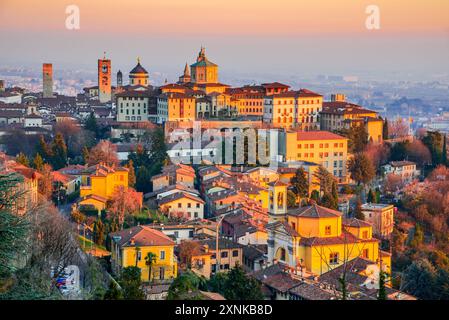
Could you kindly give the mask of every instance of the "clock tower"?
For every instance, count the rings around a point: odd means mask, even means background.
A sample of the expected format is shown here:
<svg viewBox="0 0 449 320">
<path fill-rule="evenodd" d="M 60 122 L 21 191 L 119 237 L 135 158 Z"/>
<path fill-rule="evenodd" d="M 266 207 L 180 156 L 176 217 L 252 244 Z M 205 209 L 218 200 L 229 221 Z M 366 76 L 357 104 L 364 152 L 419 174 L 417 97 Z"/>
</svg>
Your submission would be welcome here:
<svg viewBox="0 0 449 320">
<path fill-rule="evenodd" d="M 101 103 L 110 102 L 111 100 L 111 60 L 104 58 L 98 60 L 98 84 L 99 100 Z"/>
</svg>

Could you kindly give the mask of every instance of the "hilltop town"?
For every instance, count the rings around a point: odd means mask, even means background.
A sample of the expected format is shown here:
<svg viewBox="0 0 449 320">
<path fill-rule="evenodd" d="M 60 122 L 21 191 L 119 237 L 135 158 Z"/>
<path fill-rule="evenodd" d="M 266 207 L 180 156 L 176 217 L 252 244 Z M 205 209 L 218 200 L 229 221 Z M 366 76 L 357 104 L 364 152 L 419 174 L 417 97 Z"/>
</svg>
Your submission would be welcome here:
<svg viewBox="0 0 449 320">
<path fill-rule="evenodd" d="M 116 70 L 116 84 L 112 84 L 113 62 L 105 56 L 98 60 L 98 85 L 84 88 L 76 97 L 54 93 L 52 63 L 43 63 L 41 92 L 32 92 L 0 81 L 0 282 L 0 299 L 38 299 L 257 300 L 403 300 L 448 298 L 449 264 L 449 167 L 446 133 L 422 128 L 412 130 L 409 119 L 389 119 L 368 108 L 350 101 L 340 92 L 317 93 L 305 88 L 293 88 L 278 81 L 234 87 L 219 81 L 219 65 L 209 60 L 202 46 L 194 62 L 180 67 L 180 78 L 159 86 L 152 85 L 143 59 L 138 58 L 126 81 L 124 72 Z"/>
</svg>

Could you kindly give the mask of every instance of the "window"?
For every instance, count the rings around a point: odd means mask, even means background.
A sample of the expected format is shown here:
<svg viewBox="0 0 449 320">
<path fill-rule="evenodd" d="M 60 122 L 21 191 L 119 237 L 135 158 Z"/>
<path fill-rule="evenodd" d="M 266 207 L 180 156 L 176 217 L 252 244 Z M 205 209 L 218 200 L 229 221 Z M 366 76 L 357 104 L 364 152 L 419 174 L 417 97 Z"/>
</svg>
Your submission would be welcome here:
<svg viewBox="0 0 449 320">
<path fill-rule="evenodd" d="M 296 223 L 294 222 L 291 223 L 293 229 L 296 230 Z"/>
<path fill-rule="evenodd" d="M 362 252 L 362 258 L 364 258 L 368 259 L 369 257 L 369 249 L 364 249 Z"/>
<path fill-rule="evenodd" d="M 368 239 L 368 230 L 367 232 L 366 230 L 362 232 L 362 238 L 364 239 Z"/>
<path fill-rule="evenodd" d="M 159 275 L 159 279 L 162 280 L 164 280 L 165 276 L 165 269 L 164 267 L 160 267 Z"/>
<path fill-rule="evenodd" d="M 188 203 L 187 206 L 189 208 L 191 208 L 191 203 Z"/>
<path fill-rule="evenodd" d="M 138 251 L 137 253 L 137 257 L 138 261 L 141 261 L 141 251 Z"/>
<path fill-rule="evenodd" d="M 198 202 L 196 205 L 196 208 L 200 208 L 200 204 Z"/>
<path fill-rule="evenodd" d="M 182 206 L 182 204 L 180 203 L 178 203 L 178 208 L 181 208 Z"/>
<path fill-rule="evenodd" d="M 332 265 L 338 264 L 339 258 L 339 253 L 331 253 L 329 257 L 329 264 Z"/>
<path fill-rule="evenodd" d="M 325 226 L 325 235 L 330 235 L 331 233 L 331 226 Z"/>
<path fill-rule="evenodd" d="M 232 253 L 233 258 L 234 257 L 238 257 L 238 250 L 233 250 Z"/>
<path fill-rule="evenodd" d="M 177 239 L 179 235 L 179 232 L 178 231 L 174 231 L 174 235 Z"/>
<path fill-rule="evenodd" d="M 223 251 L 222 253 L 221 251 L 221 258 L 227 258 L 228 256 L 228 252 L 227 251 Z"/>
<path fill-rule="evenodd" d="M 159 259 L 161 260 L 165 260 L 165 251 L 163 250 L 160 251 L 160 255 Z"/>
</svg>

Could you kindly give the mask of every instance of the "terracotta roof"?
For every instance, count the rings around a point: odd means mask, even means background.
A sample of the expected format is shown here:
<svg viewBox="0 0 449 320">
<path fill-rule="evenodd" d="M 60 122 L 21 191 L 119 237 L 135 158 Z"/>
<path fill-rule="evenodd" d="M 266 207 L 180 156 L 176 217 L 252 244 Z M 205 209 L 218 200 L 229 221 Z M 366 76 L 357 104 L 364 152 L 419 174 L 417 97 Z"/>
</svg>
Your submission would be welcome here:
<svg viewBox="0 0 449 320">
<path fill-rule="evenodd" d="M 80 198 L 80 202 L 82 202 L 86 200 L 91 199 L 104 203 L 108 202 L 107 201 L 107 199 L 103 197 L 93 194 L 91 194 L 86 196 L 81 199 Z"/>
<path fill-rule="evenodd" d="M 206 202 L 200 198 L 185 192 L 177 192 L 177 193 L 170 195 L 158 200 L 158 204 L 161 205 L 163 205 L 180 199 L 185 198 L 190 199 L 190 200 L 204 204 Z"/>
<path fill-rule="evenodd" d="M 267 88 L 290 88 L 290 86 L 277 82 L 272 82 L 274 83 L 265 83 L 261 84 L 262 87 Z"/>
<path fill-rule="evenodd" d="M 400 167 L 405 166 L 416 165 L 416 163 L 409 161 L 391 161 L 389 164 L 394 167 Z"/>
<path fill-rule="evenodd" d="M 354 227 L 358 228 L 363 227 L 368 227 L 372 226 L 372 224 L 368 222 L 354 218 L 349 218 L 351 219 L 343 219 L 342 224 L 349 227 Z"/>
<path fill-rule="evenodd" d="M 121 247 L 129 247 L 152 246 L 158 246 L 175 245 L 175 242 L 166 235 L 160 231 L 151 228 L 147 226 L 137 226 L 135 227 L 116 232 L 110 234 L 111 239 L 112 239 Z"/>
<path fill-rule="evenodd" d="M 366 109 L 361 106 L 352 103 L 337 101 L 335 102 L 323 102 L 323 107 L 321 113 L 332 114 L 358 114 L 375 113 L 377 112 L 367 109 Z"/>
<path fill-rule="evenodd" d="M 289 211 L 288 214 L 294 216 L 308 218 L 321 218 L 338 217 L 342 216 L 342 213 L 338 211 L 323 207 L 316 204 L 311 204 L 313 205 L 298 208 Z"/>
<path fill-rule="evenodd" d="M 304 141 L 311 140 L 347 140 L 347 138 L 328 131 L 298 131 L 297 134 L 297 140 L 306 140 Z"/>
<path fill-rule="evenodd" d="M 278 180 L 273 182 L 268 183 L 269 186 L 288 186 L 287 184 L 282 182 L 283 181 Z"/>
<path fill-rule="evenodd" d="M 318 284 L 313 284 L 304 282 L 299 285 L 289 290 L 290 293 L 297 296 L 301 297 L 302 299 L 309 300 L 329 300 L 336 297 L 333 294 L 320 288 Z"/>
</svg>

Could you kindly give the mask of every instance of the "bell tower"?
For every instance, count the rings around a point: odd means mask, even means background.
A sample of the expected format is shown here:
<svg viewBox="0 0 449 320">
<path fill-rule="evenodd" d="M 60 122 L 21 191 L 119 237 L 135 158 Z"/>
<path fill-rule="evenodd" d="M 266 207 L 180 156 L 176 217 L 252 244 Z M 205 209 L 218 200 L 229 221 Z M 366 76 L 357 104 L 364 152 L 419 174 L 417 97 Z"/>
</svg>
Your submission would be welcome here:
<svg viewBox="0 0 449 320">
<path fill-rule="evenodd" d="M 287 185 L 279 180 L 268 184 L 269 190 L 268 189 L 269 194 L 268 201 L 268 211 L 270 222 L 285 221 L 286 216 L 287 212 Z"/>
<path fill-rule="evenodd" d="M 111 61 L 104 56 L 103 59 L 98 59 L 98 88 L 99 100 L 101 103 L 110 102 L 111 100 Z"/>
</svg>

